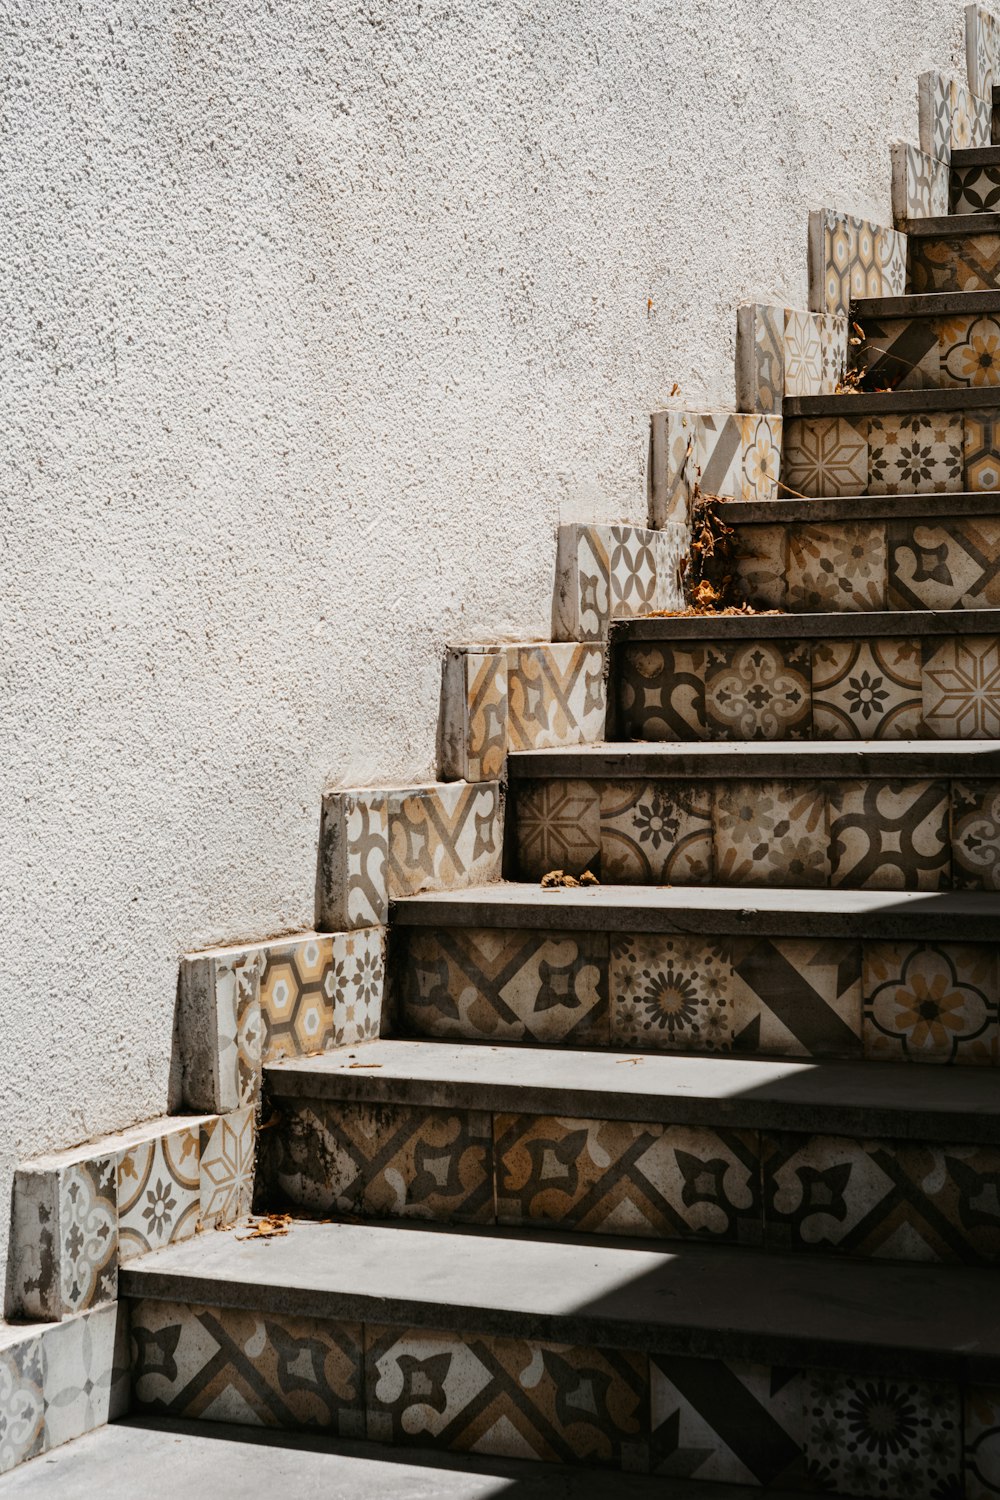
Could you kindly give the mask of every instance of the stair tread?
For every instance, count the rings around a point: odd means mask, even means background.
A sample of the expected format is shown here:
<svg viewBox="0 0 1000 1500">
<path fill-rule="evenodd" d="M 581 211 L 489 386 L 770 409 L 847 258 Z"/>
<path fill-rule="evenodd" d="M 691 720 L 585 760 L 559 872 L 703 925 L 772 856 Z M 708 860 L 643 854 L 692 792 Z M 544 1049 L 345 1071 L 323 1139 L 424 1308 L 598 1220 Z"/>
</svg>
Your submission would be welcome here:
<svg viewBox="0 0 1000 1500">
<path fill-rule="evenodd" d="M 948 317 L 1000 312 L 1000 290 L 986 289 L 970 291 L 955 291 L 905 294 L 896 296 L 857 299 L 851 306 L 852 318 L 863 324 L 866 318 L 907 320 L 917 318 Z M 966 223 L 978 216 L 964 215 Z"/>
<path fill-rule="evenodd" d="M 974 608 L 969 610 L 841 611 L 825 613 L 802 613 L 784 612 L 743 615 L 708 614 L 702 615 L 647 616 L 613 622 L 612 631 L 617 639 L 649 640 L 691 638 L 757 639 L 782 637 L 811 638 L 887 636 L 1000 634 L 1000 608 Z"/>
<path fill-rule="evenodd" d="M 507 760 L 511 779 L 527 779 L 547 776 L 617 779 L 648 775 L 688 778 L 710 777 L 849 778 L 954 775 L 964 778 L 1000 773 L 1000 741 L 983 739 L 974 741 L 945 740 L 853 741 L 798 740 L 763 742 L 690 741 L 673 743 L 607 742 L 572 747 L 511 752 Z"/>
<path fill-rule="evenodd" d="M 784 417 L 850 417 L 958 412 L 976 409 L 994 409 L 1000 406 L 1000 385 L 971 388 L 938 386 L 929 388 L 853 393 L 826 394 L 787 398 L 784 403 Z M 946 503 L 947 491 L 940 491 L 936 498 Z"/>
<path fill-rule="evenodd" d="M 978 234 L 1000 234 L 1000 213 L 977 213 L 973 214 L 952 214 L 944 216 L 908 219 L 905 232 L 907 236 L 920 238 L 951 237 L 962 237 Z"/>
<path fill-rule="evenodd" d="M 953 149 L 951 156 L 951 164 L 953 168 L 978 166 L 1000 165 L 1000 146 L 992 145 L 967 148 Z"/>
<path fill-rule="evenodd" d="M 764 501 L 723 500 L 721 515 L 726 521 L 736 525 L 752 524 L 785 525 L 794 522 L 821 522 L 844 519 L 856 520 L 925 519 L 931 523 L 941 523 L 953 517 L 970 515 L 989 516 L 1000 514 L 1000 491 L 917 494 L 785 497 Z"/>
<path fill-rule="evenodd" d="M 902 1359 L 910 1374 L 926 1371 L 937 1379 L 1000 1378 L 1000 1308 L 994 1271 L 965 1267 L 849 1261 L 813 1255 L 780 1255 L 738 1247 L 681 1244 L 665 1249 L 637 1241 L 376 1224 L 324 1224 L 297 1220 L 286 1237 L 257 1242 L 240 1232 L 210 1232 L 147 1255 L 120 1268 L 121 1295 L 332 1319 L 353 1319 L 612 1347 L 631 1347 L 789 1362 L 876 1367 Z"/>
<path fill-rule="evenodd" d="M 916 1084 L 910 1067 L 892 1062 L 800 1060 L 694 1054 L 669 1055 L 458 1041 L 381 1039 L 355 1049 L 273 1062 L 264 1069 L 272 1096 L 521 1113 L 771 1130 L 796 1130 L 946 1142 L 1000 1142 L 1000 1095 L 992 1069 L 928 1069 Z"/>
</svg>

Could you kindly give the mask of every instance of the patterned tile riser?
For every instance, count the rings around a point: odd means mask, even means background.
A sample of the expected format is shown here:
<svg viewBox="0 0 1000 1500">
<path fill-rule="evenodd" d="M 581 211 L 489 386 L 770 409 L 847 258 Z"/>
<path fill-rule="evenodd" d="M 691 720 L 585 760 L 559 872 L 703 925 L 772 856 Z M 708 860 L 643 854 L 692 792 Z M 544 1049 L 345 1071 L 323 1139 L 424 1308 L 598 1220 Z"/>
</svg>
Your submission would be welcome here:
<svg viewBox="0 0 1000 1500">
<path fill-rule="evenodd" d="M 785 418 L 780 492 L 810 498 L 864 495 L 993 492 L 1000 489 L 1000 405 L 996 408 L 913 416 Z"/>
<path fill-rule="evenodd" d="M 556 868 L 578 875 L 588 868 L 607 884 L 782 886 L 798 889 L 837 888 L 875 890 L 1000 890 L 1000 782 L 872 778 L 855 781 L 709 781 L 563 782 L 552 779 L 516 784 L 513 828 L 518 880 L 537 880 Z"/>
<path fill-rule="evenodd" d="M 905 320 L 866 319 L 857 325 L 864 337 L 851 349 L 851 367 L 863 374 L 862 389 L 879 391 L 889 389 L 978 389 L 1000 385 L 1000 318 L 987 313 L 974 316 L 957 316 L 946 319 L 916 318 Z"/>
<path fill-rule="evenodd" d="M 781 640 L 729 643 L 635 644 L 621 648 L 615 671 L 619 734 L 624 739 L 673 743 L 687 741 L 743 742 L 995 739 L 1000 735 L 1000 638 L 944 636 L 921 640 L 864 637 L 801 642 Z M 930 578 L 931 590 L 946 594 L 949 586 Z M 834 577 L 820 581 L 823 587 L 837 584 Z"/>
<path fill-rule="evenodd" d="M 1000 1062 L 1000 956 L 996 947 L 979 943 L 855 941 L 850 939 L 722 937 L 454 929 L 401 932 L 393 956 L 393 1000 L 398 1031 L 412 1036 L 620 1048 L 665 1052 L 790 1057 L 872 1057 L 884 1061 L 987 1065 Z"/>
<path fill-rule="evenodd" d="M 477 1333 L 329 1321 L 139 1300 L 132 1311 L 135 1403 L 140 1410 L 174 1419 L 233 1420 L 243 1424 L 303 1430 L 496 1457 L 530 1457 L 558 1464 L 587 1464 L 674 1477 L 871 1497 L 875 1494 L 930 1500 L 961 1493 L 963 1458 L 969 1478 L 968 1500 L 992 1492 L 974 1485 L 996 1465 L 998 1392 L 931 1383 L 900 1376 L 760 1364 L 659 1352 L 590 1347 Z"/>
<path fill-rule="evenodd" d="M 958 239 L 919 238 L 911 237 L 909 241 L 909 284 L 906 291 L 912 294 L 990 290 L 1000 289 L 1000 235 L 993 233 L 969 233 Z"/>
<path fill-rule="evenodd" d="M 952 167 L 950 179 L 950 213 L 955 214 L 993 213 L 1000 210 L 1000 168 L 993 166 L 975 166 L 964 168 Z"/>
</svg>

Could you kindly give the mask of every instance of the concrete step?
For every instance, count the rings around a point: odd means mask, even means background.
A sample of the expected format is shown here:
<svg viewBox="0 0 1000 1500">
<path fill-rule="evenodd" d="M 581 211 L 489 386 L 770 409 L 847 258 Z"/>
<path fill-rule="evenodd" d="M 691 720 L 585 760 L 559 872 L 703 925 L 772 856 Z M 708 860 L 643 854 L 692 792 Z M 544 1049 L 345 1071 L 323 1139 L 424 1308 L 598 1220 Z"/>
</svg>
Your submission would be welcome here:
<svg viewBox="0 0 1000 1500">
<path fill-rule="evenodd" d="M 135 1399 L 138 1408 L 175 1418 L 254 1421 L 284 1428 L 310 1421 L 335 1434 L 568 1463 L 588 1462 L 682 1478 L 793 1486 L 800 1481 L 869 1496 L 960 1494 L 962 1469 L 996 1418 L 995 1384 L 1000 1382 L 1000 1319 L 993 1272 L 971 1268 L 876 1264 L 687 1243 L 666 1251 L 638 1242 L 367 1225 L 294 1223 L 288 1236 L 265 1243 L 233 1234 L 210 1234 L 135 1262 L 122 1275 L 132 1312 Z M 850 1408 L 855 1461 L 836 1436 Z M 874 1439 L 888 1421 L 893 1441 Z"/>
<path fill-rule="evenodd" d="M 785 601 L 805 610 L 843 600 L 843 613 L 656 618 L 616 631 L 611 661 L 612 726 L 618 739 L 654 741 L 901 741 L 947 739 L 993 739 L 1000 736 L 1000 610 L 877 612 L 887 564 L 858 526 L 857 539 L 846 538 L 836 561 L 830 564 L 813 531 L 805 527 L 747 540 L 742 556 L 747 587 L 758 599 L 787 590 Z M 925 576 L 902 540 L 894 552 L 893 596 L 901 594 L 904 574 Z M 991 592 L 1000 580 L 1000 554 L 983 568 Z M 911 547 L 933 539 L 911 527 Z M 877 607 L 870 613 L 850 612 L 868 603 Z"/>
<path fill-rule="evenodd" d="M 391 1019 L 397 1034 L 458 1040 L 637 1049 L 643 1051 L 747 1056 L 836 1057 L 988 1066 L 999 1062 L 1000 965 L 997 898 L 981 893 L 908 894 L 724 890 L 708 888 L 595 887 L 549 891 L 537 886 L 502 885 L 461 893 L 411 898 L 394 906 L 389 968 Z"/>
<path fill-rule="evenodd" d="M 556 869 L 577 875 L 589 869 L 607 884 L 828 888 L 875 890 L 1000 889 L 1000 746 L 996 741 L 868 742 L 849 749 L 839 742 L 749 743 L 619 744 L 523 753 L 509 757 L 507 877 L 533 881 Z"/>
<path fill-rule="evenodd" d="M 994 388 L 1000 385 L 1000 312 L 995 306 L 988 310 L 970 307 L 945 313 L 923 311 L 873 314 L 854 308 L 849 367 L 859 380 L 861 389 L 873 392 L 915 389 L 969 389 Z M 996 299 L 997 293 L 965 293 L 942 299 L 954 303 L 964 295 L 977 302 Z M 915 297 L 883 300 L 924 304 L 934 298 Z"/>
<path fill-rule="evenodd" d="M 996 289 L 1000 284 L 1000 214 L 991 212 L 971 214 L 963 212 L 944 217 L 909 220 L 907 224 L 908 256 L 908 289 L 914 293 L 977 291 Z"/>
</svg>

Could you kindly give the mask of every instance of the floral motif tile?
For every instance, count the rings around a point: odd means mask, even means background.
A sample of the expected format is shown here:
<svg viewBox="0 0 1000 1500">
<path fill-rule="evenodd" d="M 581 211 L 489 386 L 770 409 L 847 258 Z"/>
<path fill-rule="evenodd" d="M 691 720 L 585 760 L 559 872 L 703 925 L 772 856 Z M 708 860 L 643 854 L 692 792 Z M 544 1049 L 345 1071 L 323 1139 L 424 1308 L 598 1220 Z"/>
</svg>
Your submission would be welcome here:
<svg viewBox="0 0 1000 1500">
<path fill-rule="evenodd" d="M 924 721 L 929 735 L 942 739 L 968 740 L 1000 738 L 1000 637 L 963 638 L 959 637 L 932 638 L 925 640 L 922 674 Z"/>
<path fill-rule="evenodd" d="M 971 492 L 989 492 L 1000 490 L 1000 419 L 988 412 L 970 412 L 965 414 L 964 429 L 964 451 L 966 474 L 966 489 Z"/>
<path fill-rule="evenodd" d="M 616 782 L 605 783 L 600 801 L 601 879 L 608 883 L 647 883 L 683 885 L 708 883 L 712 866 L 711 791 L 708 785 L 659 782 Z"/>
<path fill-rule="evenodd" d="M 866 942 L 863 955 L 864 1043 L 866 1055 L 879 1060 L 990 1065 L 999 1060 L 998 1015 L 1000 1008 L 1000 979 L 996 949 L 986 944 L 887 942 Z"/>
<path fill-rule="evenodd" d="M 1000 234 L 973 234 L 955 238 L 911 238 L 909 251 L 911 284 L 910 291 L 916 294 L 955 291 L 994 290 L 1000 288 Z"/>
<path fill-rule="evenodd" d="M 1000 210 L 1000 170 L 995 166 L 975 166 L 973 167 L 953 168 L 951 180 L 951 214 L 994 213 Z"/>
<path fill-rule="evenodd" d="M 199 1187 L 199 1227 L 212 1228 L 233 1223 L 251 1211 L 254 1184 L 255 1148 L 254 1107 L 247 1106 L 202 1124 L 200 1131 Z"/>
<path fill-rule="evenodd" d="M 898 494 L 938 493 L 960 491 L 964 482 L 964 436 L 962 416 L 942 413 L 934 416 L 911 416 L 871 418 L 868 423 L 869 473 L 868 489 L 871 494 Z"/>
<path fill-rule="evenodd" d="M 501 774 L 507 749 L 508 713 L 507 656 L 503 648 L 463 648 L 450 648 L 444 660 L 441 723 L 441 771 L 443 779 L 482 782 L 494 781 Z"/>
<path fill-rule="evenodd" d="M 742 468 L 736 498 L 749 502 L 769 502 L 777 498 L 781 465 L 783 423 L 781 417 L 770 415 L 740 416 Z"/>
<path fill-rule="evenodd" d="M 6 1473 L 18 1465 L 45 1452 L 48 1446 L 44 1406 L 44 1357 L 41 1338 L 35 1336 L 4 1347 L 0 1352 L 0 1474 Z"/>
<path fill-rule="evenodd" d="M 952 97 L 950 80 L 938 72 L 927 72 L 920 76 L 918 87 L 918 103 L 920 146 L 923 153 L 945 164 L 950 163 L 952 146 Z"/>
<path fill-rule="evenodd" d="M 937 325 L 929 318 L 913 318 L 906 320 L 882 320 L 865 318 L 862 341 L 852 349 L 851 367 L 864 373 L 863 388 L 869 390 L 937 388 L 942 384 L 941 351 Z"/>
<path fill-rule="evenodd" d="M 595 872 L 601 856 L 600 789 L 595 782 L 552 780 L 520 783 L 516 789 L 515 812 L 519 879 L 540 879 L 548 872 L 559 869 L 578 876 L 590 867 Z"/>
<path fill-rule="evenodd" d="M 824 795 L 820 786 L 802 781 L 786 782 L 721 782 L 715 790 L 713 816 L 716 881 L 724 885 L 821 887 L 829 880 L 829 858 Z"/>
<path fill-rule="evenodd" d="M 861 956 L 859 943 L 842 939 L 747 938 L 733 944 L 735 982 L 730 991 L 734 1013 L 739 1019 L 732 1046 L 737 1053 L 819 1057 L 853 1057 L 861 1054 Z"/>
<path fill-rule="evenodd" d="M 864 1500 L 874 1496 L 904 1495 L 913 1500 L 939 1500 L 945 1496 L 961 1494 L 962 1439 L 960 1401 L 956 1387 L 918 1383 L 902 1377 L 856 1376 L 818 1370 L 805 1377 L 805 1455 L 813 1485 Z"/>
<path fill-rule="evenodd" d="M 833 639 L 817 643 L 812 650 L 812 713 L 814 738 L 835 740 L 913 739 L 920 736 L 922 729 L 921 653 L 918 640 L 875 639 Z"/>
<path fill-rule="evenodd" d="M 786 548 L 787 526 L 755 525 L 738 527 L 735 539 L 734 563 L 736 572 L 748 601 L 758 608 L 784 609 L 786 600 Z"/>
<path fill-rule="evenodd" d="M 973 318 L 959 317 L 942 320 L 935 325 L 938 330 L 940 369 L 940 385 L 951 388 L 981 388 L 997 386 L 1000 382 L 1000 319 L 986 315 Z"/>
<path fill-rule="evenodd" d="M 611 1009 L 611 1039 L 614 1046 L 666 1051 L 731 1052 L 734 1035 L 753 1019 L 753 1012 L 740 1010 L 733 965 L 732 942 L 688 935 L 635 935 L 612 939 L 610 977 Z"/>
<path fill-rule="evenodd" d="M 790 398 L 831 392 L 824 391 L 824 363 L 821 330 L 824 315 L 788 310 L 785 315 L 784 344 L 784 394 Z"/>
<path fill-rule="evenodd" d="M 129 1395 L 128 1304 L 121 1302 L 94 1309 L 64 1322 L 45 1333 L 44 1368 L 45 1422 L 48 1448 L 54 1448 L 127 1414 Z"/>
<path fill-rule="evenodd" d="M 388 833 L 386 797 L 383 791 L 356 790 L 327 793 L 323 799 L 320 841 L 320 902 L 322 927 L 334 931 L 384 924 L 388 913 L 387 875 Z"/>
<path fill-rule="evenodd" d="M 757 1132 L 610 1121 L 499 1114 L 494 1119 L 497 1184 L 497 1215 L 499 1224 L 578 1232 L 661 1238 L 688 1238 L 760 1244 Z"/>
<path fill-rule="evenodd" d="M 710 738 L 741 741 L 766 741 L 809 738 L 811 725 L 811 659 L 809 646 L 803 642 L 763 641 L 710 644 L 706 649 L 705 686 L 706 719 Z"/>
<path fill-rule="evenodd" d="M 952 149 L 956 151 L 972 149 L 989 145 L 991 130 L 990 110 L 985 100 L 976 98 L 963 82 L 951 80 L 951 119 Z"/>
<path fill-rule="evenodd" d="M 697 480 L 697 416 L 684 411 L 668 410 L 653 413 L 651 420 L 651 485 L 650 508 L 651 525 L 658 528 L 671 523 L 689 524 L 691 499 Z"/>
<path fill-rule="evenodd" d="M 736 383 L 737 404 L 741 412 L 780 413 L 785 386 L 784 355 L 784 309 L 759 305 L 748 305 L 738 308 L 737 330 Z"/>
<path fill-rule="evenodd" d="M 947 164 L 927 155 L 911 143 L 895 142 L 892 148 L 893 170 L 893 208 L 896 221 L 945 216 L 949 213 L 950 176 Z"/>
<path fill-rule="evenodd" d="M 477 1335 L 366 1325 L 367 1439 L 389 1443 L 416 1444 L 498 1457 L 533 1458 L 551 1462 L 643 1470 L 648 1466 L 648 1363 L 644 1354 Z"/>
<path fill-rule="evenodd" d="M 623 738 L 670 742 L 704 739 L 706 734 L 704 695 L 704 648 L 699 645 L 647 644 L 627 644 L 617 657 L 614 674 L 617 685 L 620 731 Z"/>
<path fill-rule="evenodd" d="M 553 639 L 560 641 L 600 640 L 607 634 L 611 616 L 610 558 L 607 542 L 607 528 L 574 524 L 559 527 L 557 540 L 556 584 L 553 609 Z"/>
<path fill-rule="evenodd" d="M 995 891 L 1000 889 L 1000 782 L 953 782 L 952 836 L 954 865 L 954 883 L 957 888 Z"/>
<path fill-rule="evenodd" d="M 180 1128 L 133 1146 L 122 1152 L 117 1161 L 118 1205 L 120 1257 L 122 1261 L 193 1235 L 197 1228 L 200 1209 L 200 1127 L 195 1125 Z"/>
<path fill-rule="evenodd" d="M 650 1360 L 651 1400 L 651 1472 L 681 1479 L 782 1489 L 807 1487 L 804 1456 L 805 1418 L 802 1372 L 736 1361 L 652 1353 Z"/>
<path fill-rule="evenodd" d="M 791 526 L 788 539 L 787 606 L 791 612 L 842 611 L 876 611 L 884 608 L 886 565 L 884 529 L 864 522 L 854 523 L 816 524 Z"/>
<path fill-rule="evenodd" d="M 183 1099 L 188 1109 L 209 1112 L 232 1109 L 255 1098 L 259 1092 L 261 1068 L 261 1026 L 259 992 L 259 949 L 250 954 L 242 950 L 228 949 L 206 954 L 190 955 L 182 961 L 180 975 L 180 1053 Z"/>
<path fill-rule="evenodd" d="M 982 6 L 973 4 L 968 7 L 966 13 L 966 42 L 968 87 L 972 95 L 984 100 L 991 99 L 997 70 L 996 65 L 1000 49 L 1000 29 L 994 16 Z"/>
<path fill-rule="evenodd" d="M 546 1044 L 601 1045 L 609 1042 L 608 967 L 608 938 L 606 934 L 526 931 L 491 928 L 410 930 L 396 973 L 402 1017 L 408 1033 L 423 1036 L 500 1041 L 528 1040 Z"/>
<path fill-rule="evenodd" d="M 875 278 L 873 283 L 877 290 L 868 294 L 884 297 L 899 297 L 905 294 L 907 287 L 907 237 L 894 229 L 877 225 L 874 230 L 875 246 Z"/>
<path fill-rule="evenodd" d="M 971 1387 L 964 1392 L 964 1430 L 965 1500 L 993 1500 L 1000 1495 L 1000 1387 Z"/>
<path fill-rule="evenodd" d="M 119 1241 L 114 1158 L 98 1158 L 80 1162 L 65 1169 L 58 1177 L 59 1262 L 62 1312 L 80 1312 L 114 1299 L 117 1292 L 117 1270 Z"/>
<path fill-rule="evenodd" d="M 284 1201 L 294 1206 L 324 1213 L 485 1224 L 493 1221 L 491 1117 L 486 1112 L 304 1100 L 286 1110 L 280 1128 L 262 1134 L 259 1170 L 268 1201 Z"/>
<path fill-rule="evenodd" d="M 791 418 L 785 425 L 785 443 L 781 476 L 784 489 L 807 498 L 864 494 L 868 491 L 869 465 L 867 430 L 861 423 L 835 418 Z"/>
<path fill-rule="evenodd" d="M 927 781 L 886 781 L 871 779 L 866 781 L 830 783 L 829 792 L 830 842 L 833 886 L 855 889 L 880 890 L 946 890 L 951 884 L 950 809 L 948 783 Z"/>
<path fill-rule="evenodd" d="M 553 644 L 512 646 L 507 650 L 507 682 L 509 705 L 509 746 L 512 752 L 594 742 L 604 737 L 606 713 L 605 662 L 601 647 L 572 643 Z"/>
<path fill-rule="evenodd" d="M 389 838 L 388 885 L 393 898 L 427 890 L 444 889 L 488 882 L 499 878 L 501 845 L 501 803 L 498 783 L 452 783 L 392 793 L 387 795 Z"/>
<path fill-rule="evenodd" d="M 911 520 L 888 521 L 887 526 L 888 569 L 888 607 L 892 609 L 950 609 L 1000 606 L 1000 518 L 968 516 L 928 523 Z"/>
<path fill-rule="evenodd" d="M 134 1399 L 138 1410 L 164 1416 L 287 1429 L 316 1429 L 345 1438 L 364 1437 L 362 1326 L 235 1309 L 139 1300 L 132 1304 L 132 1344 Z"/>
</svg>

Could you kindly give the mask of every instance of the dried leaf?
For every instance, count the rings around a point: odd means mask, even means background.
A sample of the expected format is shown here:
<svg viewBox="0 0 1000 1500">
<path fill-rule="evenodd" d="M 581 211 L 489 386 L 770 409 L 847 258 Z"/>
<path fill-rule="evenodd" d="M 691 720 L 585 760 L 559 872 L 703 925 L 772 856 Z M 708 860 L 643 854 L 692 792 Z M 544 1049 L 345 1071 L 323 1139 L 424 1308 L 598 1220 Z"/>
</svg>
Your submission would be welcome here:
<svg viewBox="0 0 1000 1500">
<path fill-rule="evenodd" d="M 289 1232 L 293 1217 L 287 1213 L 269 1213 L 255 1220 L 251 1220 L 249 1227 L 249 1233 L 237 1236 L 238 1240 L 268 1240 L 273 1238 L 286 1236 Z"/>
</svg>

